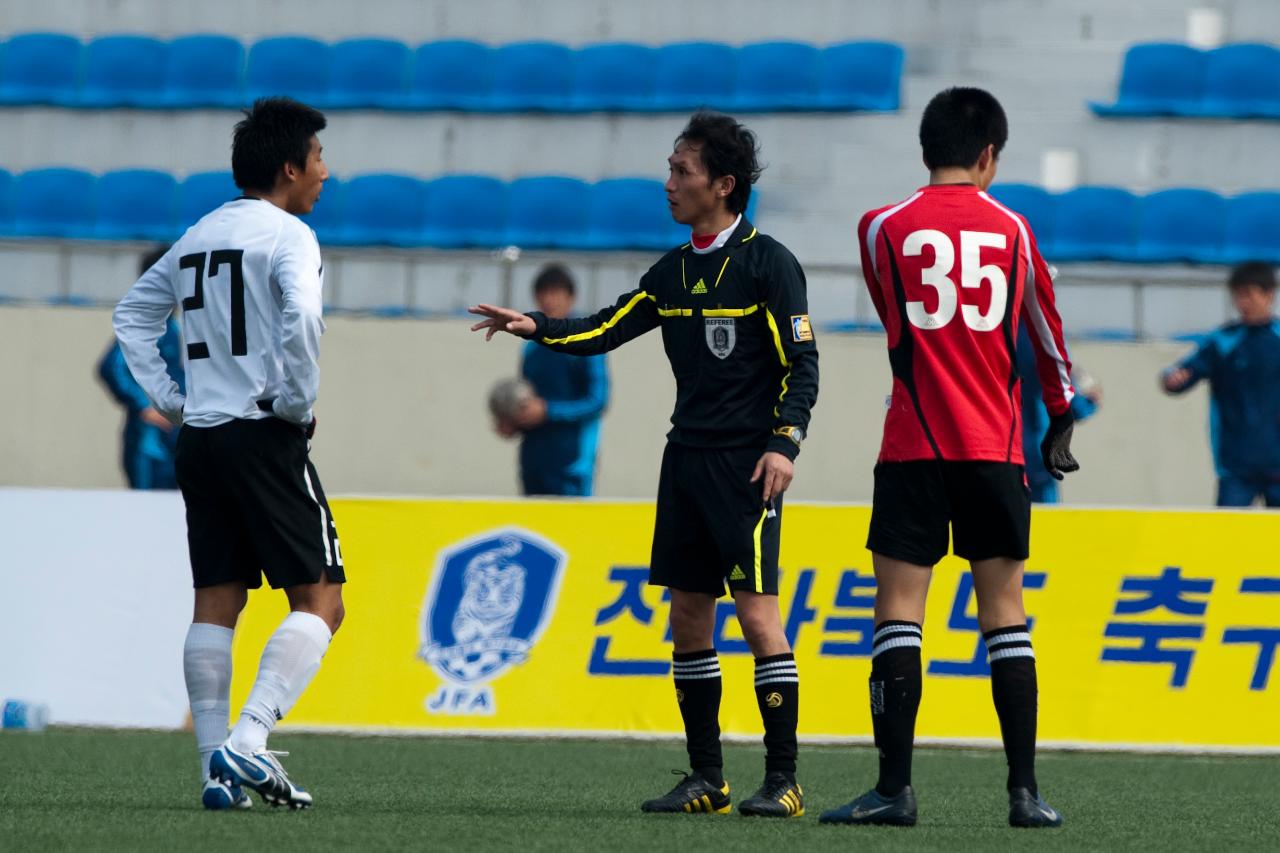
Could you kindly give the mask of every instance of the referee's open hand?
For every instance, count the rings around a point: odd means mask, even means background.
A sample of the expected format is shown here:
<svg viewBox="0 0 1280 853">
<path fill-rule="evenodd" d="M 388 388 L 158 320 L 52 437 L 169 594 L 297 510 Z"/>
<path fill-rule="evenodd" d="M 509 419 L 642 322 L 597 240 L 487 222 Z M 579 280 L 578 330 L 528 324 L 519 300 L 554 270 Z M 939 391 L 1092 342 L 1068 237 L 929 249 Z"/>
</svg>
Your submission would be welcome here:
<svg viewBox="0 0 1280 853">
<path fill-rule="evenodd" d="M 773 451 L 769 451 L 764 453 L 756 465 L 750 482 L 755 483 L 763 478 L 762 499 L 767 502 L 780 495 L 788 488 L 793 478 L 794 472 L 793 462 L 784 455 Z"/>
<path fill-rule="evenodd" d="M 486 317 L 487 319 L 473 325 L 471 331 L 486 330 L 485 340 L 489 341 L 498 332 L 506 332 L 521 337 L 530 337 L 536 330 L 536 325 L 533 319 L 522 313 L 511 309 L 484 304 L 469 307 L 469 313 Z"/>
</svg>

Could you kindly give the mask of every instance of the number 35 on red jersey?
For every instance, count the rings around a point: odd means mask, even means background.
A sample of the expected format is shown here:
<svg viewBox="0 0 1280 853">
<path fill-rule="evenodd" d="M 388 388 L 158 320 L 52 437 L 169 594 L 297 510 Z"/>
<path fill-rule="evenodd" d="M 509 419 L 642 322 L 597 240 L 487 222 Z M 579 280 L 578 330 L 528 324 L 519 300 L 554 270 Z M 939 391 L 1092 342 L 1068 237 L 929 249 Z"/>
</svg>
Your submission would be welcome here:
<svg viewBox="0 0 1280 853">
<path fill-rule="evenodd" d="M 1025 220 L 973 185 L 937 185 L 922 188 L 905 201 L 865 213 L 857 229 L 865 281 L 887 335 L 894 384 L 879 461 L 900 461 L 935 458 L 957 461 L 998 461 L 1022 464 L 1020 406 L 1015 350 L 1020 325 L 1027 322 L 1048 409 L 1056 415 L 1066 409 L 1074 393 L 1070 380 L 1070 366 L 1048 267 Z"/>
</svg>

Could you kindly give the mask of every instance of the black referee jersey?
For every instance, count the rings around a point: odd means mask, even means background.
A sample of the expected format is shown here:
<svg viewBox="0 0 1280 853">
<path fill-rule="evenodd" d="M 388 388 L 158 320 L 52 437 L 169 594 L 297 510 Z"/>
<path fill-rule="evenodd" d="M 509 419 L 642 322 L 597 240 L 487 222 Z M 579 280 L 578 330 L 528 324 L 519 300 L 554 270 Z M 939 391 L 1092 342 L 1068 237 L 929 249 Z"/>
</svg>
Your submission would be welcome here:
<svg viewBox="0 0 1280 853">
<path fill-rule="evenodd" d="M 536 327 L 532 339 L 549 348 L 583 356 L 607 352 L 659 325 L 678 390 L 668 440 L 686 446 L 704 448 L 762 447 L 795 458 L 799 446 L 785 435 L 788 427 L 807 430 L 818 387 L 818 354 L 808 314 L 804 271 L 790 251 L 743 219 L 723 247 L 705 254 L 695 252 L 690 243 L 671 250 L 644 274 L 637 289 L 623 295 L 615 304 L 589 317 L 557 320 L 531 311 Z"/>
</svg>

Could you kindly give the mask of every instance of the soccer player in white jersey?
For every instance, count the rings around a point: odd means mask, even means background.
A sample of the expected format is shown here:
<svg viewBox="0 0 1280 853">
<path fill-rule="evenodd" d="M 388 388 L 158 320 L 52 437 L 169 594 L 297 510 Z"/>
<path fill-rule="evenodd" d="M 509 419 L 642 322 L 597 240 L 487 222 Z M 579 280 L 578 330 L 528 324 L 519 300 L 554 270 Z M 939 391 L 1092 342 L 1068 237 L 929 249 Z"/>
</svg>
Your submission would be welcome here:
<svg viewBox="0 0 1280 853">
<path fill-rule="evenodd" d="M 184 669 L 204 781 L 202 803 L 210 810 L 250 806 L 244 787 L 257 791 L 267 803 L 305 809 L 313 797 L 291 781 L 273 752 L 267 751 L 267 736 L 310 683 L 343 617 L 342 588 L 345 578 L 336 529 L 315 469 L 308 457 L 318 385 L 318 344 L 322 331 L 322 261 L 314 232 L 296 216 L 310 213 L 328 176 L 316 134 L 327 125 L 321 112 L 286 98 L 258 99 L 234 129 L 232 176 L 243 194 L 205 216 L 135 283 L 116 308 L 113 325 L 130 369 L 159 411 L 182 426 L 176 452 L 177 477 L 186 506 L 190 558 L 195 588 L 194 618 L 184 645 Z M 291 611 L 266 644 L 256 680 L 237 723 L 228 738 L 233 631 L 250 589 L 261 587 L 263 572 L 273 588 L 284 588 Z M 186 397 L 166 373 L 156 345 L 169 313 L 180 304 L 186 353 Z"/>
</svg>

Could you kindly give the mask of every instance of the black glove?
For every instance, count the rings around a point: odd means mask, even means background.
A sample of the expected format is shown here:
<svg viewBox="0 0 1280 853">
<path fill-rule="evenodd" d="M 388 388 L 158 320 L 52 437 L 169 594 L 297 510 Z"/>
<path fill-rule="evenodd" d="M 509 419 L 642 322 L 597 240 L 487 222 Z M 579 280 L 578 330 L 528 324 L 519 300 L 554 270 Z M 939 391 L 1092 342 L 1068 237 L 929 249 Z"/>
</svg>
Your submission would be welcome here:
<svg viewBox="0 0 1280 853">
<path fill-rule="evenodd" d="M 1062 415 L 1051 416 L 1048 430 L 1040 446 L 1042 460 L 1047 472 L 1057 480 L 1062 481 L 1064 473 L 1079 471 L 1079 464 L 1072 454 L 1070 448 L 1070 442 L 1073 431 L 1074 417 L 1069 407 Z"/>
</svg>

